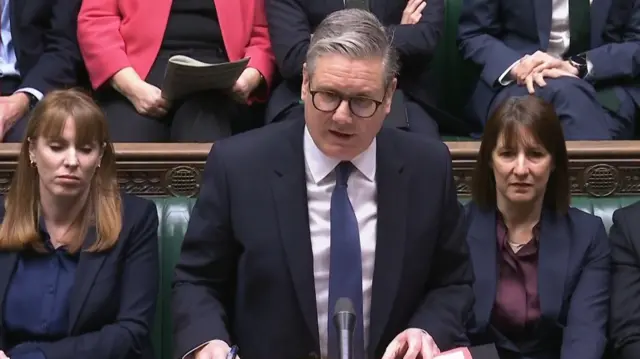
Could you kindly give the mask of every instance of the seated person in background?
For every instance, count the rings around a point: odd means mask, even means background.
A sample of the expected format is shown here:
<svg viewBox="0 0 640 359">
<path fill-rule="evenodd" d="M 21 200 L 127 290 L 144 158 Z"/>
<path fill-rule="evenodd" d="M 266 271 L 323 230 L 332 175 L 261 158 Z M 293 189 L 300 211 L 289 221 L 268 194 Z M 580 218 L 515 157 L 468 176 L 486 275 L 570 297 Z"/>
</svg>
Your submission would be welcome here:
<svg viewBox="0 0 640 359">
<path fill-rule="evenodd" d="M 501 0 L 465 0 L 459 26 L 459 44 L 463 56 L 480 66 L 482 71 L 471 101 L 471 112 L 484 125 L 497 106 L 510 96 L 534 94 L 553 104 L 561 122 L 566 140 L 593 140 L 630 139 L 634 134 L 636 103 L 640 102 L 637 78 L 640 72 L 640 0 L 563 0 L 523 1 Z M 620 3 L 627 11 L 618 11 L 616 3 L 610 11 L 611 1 Z M 601 36 L 606 29 L 610 36 Z"/>
<path fill-rule="evenodd" d="M 552 106 L 532 95 L 509 99 L 496 110 L 485 129 L 473 177 L 471 202 L 467 206 L 468 241 L 476 279 L 474 286 L 475 301 L 472 319 L 469 323 L 469 336 L 473 345 L 495 342 L 501 359 L 600 359 L 605 349 L 608 313 L 610 257 L 608 239 L 601 219 L 569 206 L 570 198 L 567 154 L 561 126 Z"/>
<path fill-rule="evenodd" d="M 267 18 L 275 56 L 283 82 L 274 90 L 267 107 L 266 119 L 267 123 L 282 120 L 299 118 L 302 114 L 302 107 L 299 103 L 302 78 L 302 69 L 312 34 L 318 25 L 328 14 L 341 9 L 368 4 L 368 8 L 387 28 L 393 44 L 399 54 L 402 67 L 398 79 L 398 89 L 394 97 L 394 106 L 405 106 L 398 112 L 407 118 L 401 124 L 412 132 L 420 133 L 431 138 L 440 138 L 437 123 L 427 112 L 425 107 L 432 101 L 424 90 L 429 84 L 423 79 L 442 33 L 444 24 L 444 0 L 340 0 L 324 1 L 270 0 L 267 6 Z"/>
<path fill-rule="evenodd" d="M 0 139 L 4 142 L 21 142 L 26 128 L 28 113 L 43 96 L 52 90 L 77 86 L 83 82 L 86 77 L 76 39 L 77 17 L 81 0 L 0 0 Z"/>
<path fill-rule="evenodd" d="M 151 201 L 120 193 L 116 177 L 115 153 L 109 140 L 106 121 L 100 109 L 88 96 L 74 90 L 51 92 L 37 105 L 29 122 L 10 189 L 0 210 L 0 299 L 0 358 L 23 359 L 59 359 L 82 358 L 107 359 L 153 358 L 150 335 L 158 288 L 157 210 Z"/>
<path fill-rule="evenodd" d="M 612 351 L 612 359 L 636 359 L 640 357 L 640 253 L 640 202 L 615 211 L 613 215 L 613 224 L 609 232 L 609 236 L 611 244 L 612 268 L 610 319 L 610 339 Z"/>
<path fill-rule="evenodd" d="M 248 121 L 249 105 L 266 99 L 274 64 L 264 11 L 264 0 L 144 0 L 128 1 L 106 0 L 84 0 L 78 17 L 78 41 L 97 97 L 106 113 L 114 142 L 211 142 L 231 135 L 234 125 L 242 126 L 241 121 Z M 172 55 L 186 55 L 205 62 L 219 63 L 251 57 L 247 67 L 229 92 L 215 91 L 204 91 L 171 103 L 163 98 L 160 90 L 168 60 Z"/>
</svg>

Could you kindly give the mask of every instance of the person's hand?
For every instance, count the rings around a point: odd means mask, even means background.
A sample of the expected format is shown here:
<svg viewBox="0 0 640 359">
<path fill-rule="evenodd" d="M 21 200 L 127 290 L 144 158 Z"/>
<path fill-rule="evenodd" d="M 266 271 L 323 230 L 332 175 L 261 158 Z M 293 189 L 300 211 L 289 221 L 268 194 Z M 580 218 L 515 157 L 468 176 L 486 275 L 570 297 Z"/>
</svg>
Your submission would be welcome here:
<svg viewBox="0 0 640 359">
<path fill-rule="evenodd" d="M 430 335 L 421 329 L 413 328 L 409 328 L 396 336 L 392 342 L 388 346 L 382 358 L 383 359 L 431 359 L 440 354 L 440 351 L 433 339 Z"/>
<path fill-rule="evenodd" d="M 22 92 L 18 92 L 8 96 L 0 96 L 0 138 L 3 138 L 9 129 L 14 125 L 17 120 L 26 115 L 29 109 L 29 98 L 27 94 Z"/>
<path fill-rule="evenodd" d="M 262 76 L 258 70 L 254 68 L 248 67 L 241 74 L 232 88 L 232 96 L 236 102 L 245 104 L 253 91 L 260 85 L 262 80 Z"/>
<path fill-rule="evenodd" d="M 2 351 L 0 351 L 0 359 L 11 359 Z"/>
<path fill-rule="evenodd" d="M 563 72 L 568 73 L 572 75 L 577 76 L 579 72 L 577 68 L 571 64 L 568 60 L 563 60 L 555 59 L 551 62 L 544 62 L 540 65 L 533 69 L 533 73 L 539 72 L 543 72 L 545 70 L 551 70 L 555 69 L 560 70 Z M 550 72 L 553 73 L 555 72 Z"/>
<path fill-rule="evenodd" d="M 548 54 L 542 51 L 538 51 L 531 55 L 525 55 L 516 66 L 513 67 L 510 72 L 511 78 L 515 80 L 518 84 L 523 85 L 526 83 L 526 78 L 533 73 L 538 72 L 545 68 L 555 68 L 563 66 L 563 61 Z"/>
<path fill-rule="evenodd" d="M 419 22 L 422 16 L 422 12 L 427 5 L 426 0 L 408 0 L 406 7 L 403 11 L 401 20 L 400 24 L 406 24 L 411 25 L 415 24 Z"/>
<path fill-rule="evenodd" d="M 197 350 L 194 354 L 194 359 L 225 359 L 230 351 L 230 347 L 224 341 L 218 340 L 213 340 L 201 348 Z M 239 359 L 241 357 L 237 356 L 235 357 Z"/>
<path fill-rule="evenodd" d="M 150 84 L 142 80 L 139 80 L 134 83 L 129 92 L 125 95 L 135 108 L 137 112 L 143 115 L 154 117 L 162 117 L 166 115 L 169 108 L 169 102 L 161 96 L 161 90 L 157 87 Z"/>
<path fill-rule="evenodd" d="M 530 74 L 525 80 L 525 84 L 530 95 L 535 93 L 534 83 L 541 87 L 545 87 L 547 82 L 543 79 L 546 78 L 573 77 L 577 78 L 577 70 L 572 65 L 568 65 L 575 69 L 575 73 L 567 71 L 563 69 L 559 68 L 552 68 L 544 69 L 541 71 Z"/>
</svg>

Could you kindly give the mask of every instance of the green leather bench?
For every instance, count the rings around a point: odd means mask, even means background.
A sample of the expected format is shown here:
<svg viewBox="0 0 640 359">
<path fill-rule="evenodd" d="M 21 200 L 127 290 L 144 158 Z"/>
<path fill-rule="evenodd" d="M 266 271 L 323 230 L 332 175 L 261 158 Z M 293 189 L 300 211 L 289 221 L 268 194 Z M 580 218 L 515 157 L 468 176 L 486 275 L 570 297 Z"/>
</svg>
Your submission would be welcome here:
<svg viewBox="0 0 640 359">
<path fill-rule="evenodd" d="M 153 334 L 154 346 L 157 359 L 170 359 L 172 355 L 172 328 L 170 304 L 171 292 L 171 284 L 173 276 L 173 269 L 179 257 L 181 243 L 187 228 L 190 212 L 195 202 L 193 198 L 170 197 L 168 198 L 154 198 L 158 211 L 160 222 L 158 233 L 160 242 L 159 247 L 161 261 L 160 276 L 161 285 L 158 302 L 158 307 Z M 572 205 L 590 213 L 600 216 L 603 220 L 607 229 L 611 226 L 612 216 L 614 210 L 640 200 L 640 197 L 607 197 L 603 198 L 583 197 L 574 197 Z"/>
</svg>

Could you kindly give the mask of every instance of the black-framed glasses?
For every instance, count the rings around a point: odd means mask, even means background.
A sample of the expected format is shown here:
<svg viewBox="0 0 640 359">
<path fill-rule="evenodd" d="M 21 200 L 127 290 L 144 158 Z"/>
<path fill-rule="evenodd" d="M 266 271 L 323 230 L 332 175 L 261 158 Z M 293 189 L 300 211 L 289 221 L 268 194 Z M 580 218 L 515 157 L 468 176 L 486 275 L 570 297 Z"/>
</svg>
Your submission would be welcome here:
<svg viewBox="0 0 640 359">
<path fill-rule="evenodd" d="M 310 89 L 313 105 L 319 111 L 328 113 L 336 111 L 342 103 L 343 101 L 347 101 L 352 114 L 360 118 L 370 118 L 375 114 L 382 102 L 374 99 L 359 96 L 351 97 L 344 96 L 333 92 L 312 90 Z"/>
</svg>

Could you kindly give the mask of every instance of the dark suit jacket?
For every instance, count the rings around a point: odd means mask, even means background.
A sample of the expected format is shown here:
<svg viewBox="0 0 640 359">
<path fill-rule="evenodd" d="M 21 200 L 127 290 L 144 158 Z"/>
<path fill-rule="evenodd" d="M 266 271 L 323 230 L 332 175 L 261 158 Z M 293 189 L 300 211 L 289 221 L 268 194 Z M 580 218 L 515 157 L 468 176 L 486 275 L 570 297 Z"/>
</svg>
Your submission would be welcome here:
<svg viewBox="0 0 640 359">
<path fill-rule="evenodd" d="M 11 33 L 16 52 L 17 67 L 21 74 L 22 81 L 20 87 L 31 87 L 45 94 L 54 89 L 74 87 L 80 84 L 86 85 L 86 71 L 83 66 L 76 38 L 77 20 L 81 0 L 10 0 Z"/>
<path fill-rule="evenodd" d="M 633 359 L 640 358 L 640 233 L 640 201 L 630 206 L 615 211 L 613 215 L 613 224 L 609 233 L 612 249 L 612 278 L 610 318 L 610 338 L 613 351 L 613 358 L 620 359 Z"/>
<path fill-rule="evenodd" d="M 612 2 L 608 18 L 606 22 L 604 33 L 597 46 L 588 53 L 588 58 L 593 64 L 593 78 L 596 82 L 619 82 L 624 84 L 623 88 L 633 99 L 637 107 L 640 107 L 640 63 L 640 0 L 611 0 Z"/>
<path fill-rule="evenodd" d="M 158 291 L 158 270 L 159 266 L 157 237 L 158 217 L 155 205 L 150 201 L 128 195 L 123 195 L 123 226 L 118 242 L 111 250 L 98 253 L 81 252 L 71 296 L 68 337 L 59 341 L 36 344 L 48 359 L 122 359 L 136 358 L 153 359 L 153 354 L 150 339 L 150 335 Z M 18 252 L 0 252 L 0 308 L 18 257 Z M 96 233 L 94 229 L 89 231 L 82 248 L 87 248 L 96 241 Z M 2 311 L 0 310 L 0 350 L 4 349 Z M 4 218 L 4 208 L 0 208 L 0 218 Z"/>
<path fill-rule="evenodd" d="M 271 121 L 284 110 L 299 102 L 302 79 L 302 70 L 310 40 L 310 36 L 323 19 L 330 13 L 345 8 L 343 0 L 266 0 L 267 19 L 271 41 L 277 65 L 283 81 L 274 91 L 268 105 L 267 114 L 267 122 Z M 424 80 L 430 61 L 433 56 L 444 27 L 444 0 L 429 0 L 422 14 L 421 20 L 415 25 L 399 25 L 407 0 L 369 0 L 370 9 L 393 34 L 393 43 L 399 53 L 402 64 L 402 68 L 399 79 L 399 88 L 413 99 L 424 104 L 433 104 L 426 87 L 430 84 Z"/>
<path fill-rule="evenodd" d="M 567 215 L 560 215 L 544 209 L 541 215 L 538 260 L 538 290 L 540 303 L 541 319 L 533 325 L 530 339 L 515 343 L 494 328 L 490 323 L 496 293 L 497 263 L 496 210 L 484 211 L 472 203 L 467 206 L 468 240 L 476 279 L 474 290 L 476 300 L 473 311 L 474 317 L 469 326 L 469 336 L 474 346 L 493 341 L 499 349 L 502 359 L 600 359 L 605 350 L 608 315 L 610 276 L 610 250 L 607 236 L 601 219 L 571 207 Z"/>
<path fill-rule="evenodd" d="M 462 13 L 460 18 L 458 40 L 462 56 L 480 66 L 481 72 L 471 103 L 472 111 L 481 118 L 487 114 L 492 99 L 502 87 L 497 80 L 509 66 L 526 54 L 532 54 L 539 50 L 546 51 L 549 43 L 551 24 L 552 1 L 472 0 L 464 0 Z M 591 8 L 591 50 L 586 54 L 593 65 L 592 80 L 597 85 L 607 79 L 617 79 L 640 73 L 638 62 L 638 41 L 640 37 L 640 14 L 628 24 L 626 39 L 631 42 L 627 44 L 604 45 L 602 36 L 607 20 L 612 0 L 593 0 Z M 621 101 L 625 100 L 624 90 L 614 91 Z"/>
<path fill-rule="evenodd" d="M 175 278 L 172 302 L 176 359 L 208 340 L 219 339 L 238 344 L 242 359 L 280 358 L 293 359 L 319 356 L 320 352 L 307 201 L 303 147 L 303 120 L 294 120 L 275 124 L 216 143 L 207 160 L 201 190 L 191 216 Z M 369 358 L 379 358 L 394 337 L 408 327 L 422 328 L 432 335 L 441 350 L 467 344 L 464 321 L 472 304 L 472 276 L 461 213 L 451 172 L 451 158 L 445 145 L 394 129 L 382 129 L 377 138 L 377 179 L 378 197 L 377 242 L 372 295 L 369 349 Z"/>
</svg>

